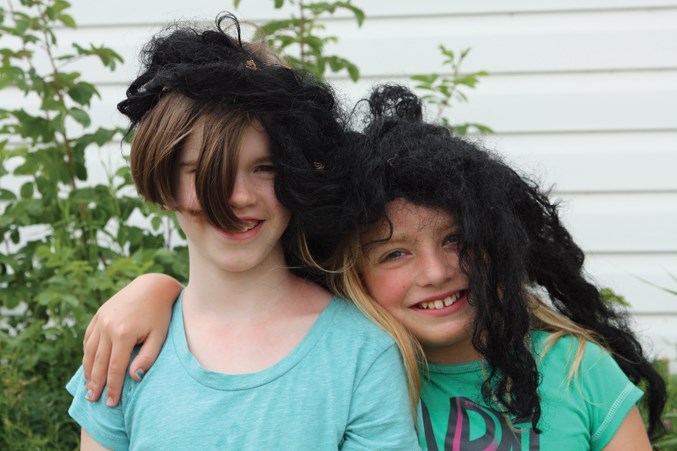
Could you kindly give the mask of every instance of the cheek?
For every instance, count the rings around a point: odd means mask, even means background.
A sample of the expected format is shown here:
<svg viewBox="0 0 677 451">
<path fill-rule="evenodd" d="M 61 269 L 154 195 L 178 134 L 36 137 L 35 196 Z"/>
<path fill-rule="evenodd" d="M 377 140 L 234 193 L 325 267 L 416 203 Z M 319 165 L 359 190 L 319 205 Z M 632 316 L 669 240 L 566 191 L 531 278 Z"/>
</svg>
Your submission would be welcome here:
<svg viewBox="0 0 677 451">
<path fill-rule="evenodd" d="M 199 211 L 200 208 L 195 189 L 194 177 L 186 176 L 178 176 L 176 183 L 176 204 L 182 209 L 189 211 Z"/>
<path fill-rule="evenodd" d="M 395 316 L 406 298 L 408 284 L 405 275 L 397 271 L 389 270 L 382 271 L 374 270 L 368 270 L 363 273 L 364 282 L 368 292 L 379 304 Z"/>
<path fill-rule="evenodd" d="M 279 222 L 284 226 L 285 230 L 289 223 L 291 218 L 291 214 L 289 210 L 280 203 L 277 198 L 274 190 L 274 186 L 271 181 L 270 185 L 264 186 L 263 192 L 268 205 L 270 209 L 279 221 Z"/>
</svg>

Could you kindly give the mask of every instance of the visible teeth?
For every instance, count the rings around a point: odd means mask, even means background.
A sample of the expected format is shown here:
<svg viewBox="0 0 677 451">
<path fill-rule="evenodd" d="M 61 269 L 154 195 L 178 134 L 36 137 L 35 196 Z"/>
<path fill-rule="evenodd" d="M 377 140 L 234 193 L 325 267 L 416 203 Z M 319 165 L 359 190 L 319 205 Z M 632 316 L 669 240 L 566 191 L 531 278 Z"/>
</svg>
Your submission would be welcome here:
<svg viewBox="0 0 677 451">
<path fill-rule="evenodd" d="M 461 296 L 461 292 L 451 295 L 441 300 L 437 300 L 418 303 L 418 307 L 424 309 L 441 309 L 445 307 L 449 306 L 456 302 Z"/>
</svg>

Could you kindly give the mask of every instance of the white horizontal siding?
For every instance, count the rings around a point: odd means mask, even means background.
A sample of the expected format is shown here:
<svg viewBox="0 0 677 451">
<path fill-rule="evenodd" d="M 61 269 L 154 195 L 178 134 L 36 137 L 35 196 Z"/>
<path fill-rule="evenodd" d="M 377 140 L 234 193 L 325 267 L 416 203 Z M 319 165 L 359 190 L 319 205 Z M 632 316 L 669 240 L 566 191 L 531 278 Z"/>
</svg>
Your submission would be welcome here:
<svg viewBox="0 0 677 451">
<path fill-rule="evenodd" d="M 424 18 L 442 16 L 456 16 L 528 13 L 558 13 L 608 11 L 668 9 L 677 5 L 676 0 L 550 0 L 546 2 L 539 0 L 523 0 L 507 2 L 503 0 L 490 0 L 478 2 L 472 2 L 428 0 L 356 0 L 352 2 L 363 9 L 369 18 L 387 19 L 393 17 L 401 17 Z M 272 0 L 243 0 L 238 10 L 234 10 L 232 2 L 217 0 L 203 0 L 194 3 L 160 0 L 146 0 L 142 1 L 120 0 L 115 4 L 103 7 L 100 3 L 83 0 L 73 1 L 71 10 L 81 27 L 106 25 L 133 24 L 163 24 L 178 18 L 194 18 L 211 20 L 218 11 L 227 10 L 235 12 L 243 19 L 256 21 L 286 18 L 293 8 L 288 7 L 278 10 L 272 8 Z M 347 13 L 339 12 L 336 17 L 346 17 Z"/>
<path fill-rule="evenodd" d="M 485 146 L 497 150 L 515 165 L 528 173 L 540 175 L 539 179 L 544 187 L 552 186 L 557 192 L 572 193 L 638 193 L 677 192 L 677 178 L 674 170 L 677 166 L 677 130 L 671 131 L 628 131 L 573 133 L 491 135 L 484 138 Z"/>
<path fill-rule="evenodd" d="M 467 71 L 488 70 L 493 74 L 519 74 L 548 72 L 642 70 L 677 69 L 677 3 L 674 9 L 644 9 L 636 11 L 612 11 L 569 14 L 532 14 L 518 15 L 511 13 L 474 17 L 441 15 L 423 19 L 408 16 L 379 19 L 368 16 L 362 29 L 349 19 L 327 23 L 327 34 L 337 35 L 341 40 L 327 50 L 347 57 L 358 65 L 365 77 L 387 78 L 444 70 L 437 45 L 443 44 L 452 49 L 473 48 L 464 66 Z M 156 23 L 127 24 L 116 26 L 94 26 L 75 31 L 64 29 L 58 34 L 66 46 L 75 36 L 80 41 L 85 32 L 89 42 L 111 44 L 133 68 L 140 47 L 152 32 L 160 30 L 163 20 Z M 107 82 L 120 80 L 119 74 L 95 73 L 93 80 Z M 216 8 L 205 17 L 213 17 Z"/>
<path fill-rule="evenodd" d="M 450 112 L 453 122 L 479 122 L 490 126 L 498 133 L 481 139 L 486 147 L 498 150 L 507 160 L 553 190 L 553 196 L 562 200 L 562 216 L 587 254 L 586 268 L 601 285 L 611 287 L 630 301 L 641 333 L 655 344 L 656 353 L 674 358 L 677 340 L 677 299 L 646 282 L 677 289 L 669 274 L 677 274 L 677 0 L 554 0 L 546 2 L 538 0 L 459 2 L 431 0 L 354 0 L 368 15 L 360 29 L 347 12 L 327 21 L 327 34 L 338 35 L 339 41 L 328 49 L 357 63 L 364 78 L 356 84 L 347 80 L 344 73 L 330 76 L 349 104 L 364 95 L 372 84 L 388 79 L 406 83 L 411 75 L 445 71 L 438 48 L 439 43 L 455 50 L 473 48 L 462 68 L 467 71 L 488 70 L 491 74 L 469 93 L 470 103 L 456 105 Z M 126 124 L 114 108 L 136 72 L 137 51 L 153 32 L 176 18 L 212 20 L 218 10 L 233 9 L 231 1 L 203 0 L 196 4 L 174 1 L 118 1 L 116 5 L 80 0 L 73 2 L 72 13 L 81 28 L 76 31 L 60 28 L 61 50 L 67 50 L 71 41 L 110 45 L 127 60 L 114 74 L 90 62 L 72 65 L 100 87 L 102 100 L 93 102 L 92 117 L 97 124 Z M 291 9 L 273 10 L 271 0 L 243 0 L 237 14 L 241 19 L 260 21 L 287 17 Z M 101 152 L 92 150 L 92 155 L 112 155 L 109 164 L 121 163 L 119 147 L 111 146 Z M 2 104 L 23 102 L 20 93 L 0 93 Z M 94 157 L 91 167 L 96 174 L 102 175 Z"/>
</svg>

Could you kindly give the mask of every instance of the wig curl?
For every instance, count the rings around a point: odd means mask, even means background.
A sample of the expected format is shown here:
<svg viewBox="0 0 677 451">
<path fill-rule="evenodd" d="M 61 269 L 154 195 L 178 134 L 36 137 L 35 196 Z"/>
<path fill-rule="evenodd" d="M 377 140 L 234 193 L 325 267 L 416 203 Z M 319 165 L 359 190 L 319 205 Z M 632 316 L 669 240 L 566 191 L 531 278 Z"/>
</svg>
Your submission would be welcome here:
<svg viewBox="0 0 677 451">
<path fill-rule="evenodd" d="M 352 151 L 345 154 L 345 165 L 350 166 L 353 183 L 352 202 L 344 205 L 342 226 L 364 232 L 388 219 L 385 206 L 392 200 L 403 199 L 421 206 L 442 209 L 454 215 L 463 232 L 460 254 L 461 265 L 469 280 L 470 303 L 476 310 L 472 343 L 488 364 L 488 376 L 482 390 L 486 403 L 496 402 L 514 417 L 531 420 L 535 430 L 542 411 L 537 390 L 540 381 L 537 364 L 530 350 L 529 331 L 535 327 L 534 310 L 530 302 L 534 292 L 547 292 L 553 310 L 587 331 L 589 335 L 608 350 L 625 373 L 635 384 L 644 382 L 649 408 L 649 433 L 654 435 L 662 430 L 660 417 L 666 398 L 665 384 L 649 363 L 637 339 L 627 325 L 627 313 L 603 301 L 598 290 L 585 276 L 583 270 L 584 254 L 560 221 L 557 207 L 537 185 L 512 169 L 496 155 L 450 133 L 446 128 L 424 122 L 420 100 L 405 87 L 388 85 L 375 88 L 368 102 L 370 112 L 365 123 L 364 134 L 355 140 Z M 336 235 L 349 236 L 349 231 L 341 230 Z"/>
</svg>

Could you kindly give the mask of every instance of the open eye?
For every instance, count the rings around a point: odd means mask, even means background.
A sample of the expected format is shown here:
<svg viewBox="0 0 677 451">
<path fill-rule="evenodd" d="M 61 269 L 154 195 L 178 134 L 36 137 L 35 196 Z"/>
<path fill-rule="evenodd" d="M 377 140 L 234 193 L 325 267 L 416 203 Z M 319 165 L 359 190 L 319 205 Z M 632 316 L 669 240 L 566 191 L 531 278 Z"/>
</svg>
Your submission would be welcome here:
<svg viewBox="0 0 677 451">
<path fill-rule="evenodd" d="M 402 250 L 396 250 L 388 252 L 382 256 L 380 260 L 381 262 L 385 262 L 395 260 L 402 257 L 406 255 L 406 252 Z"/>
</svg>

